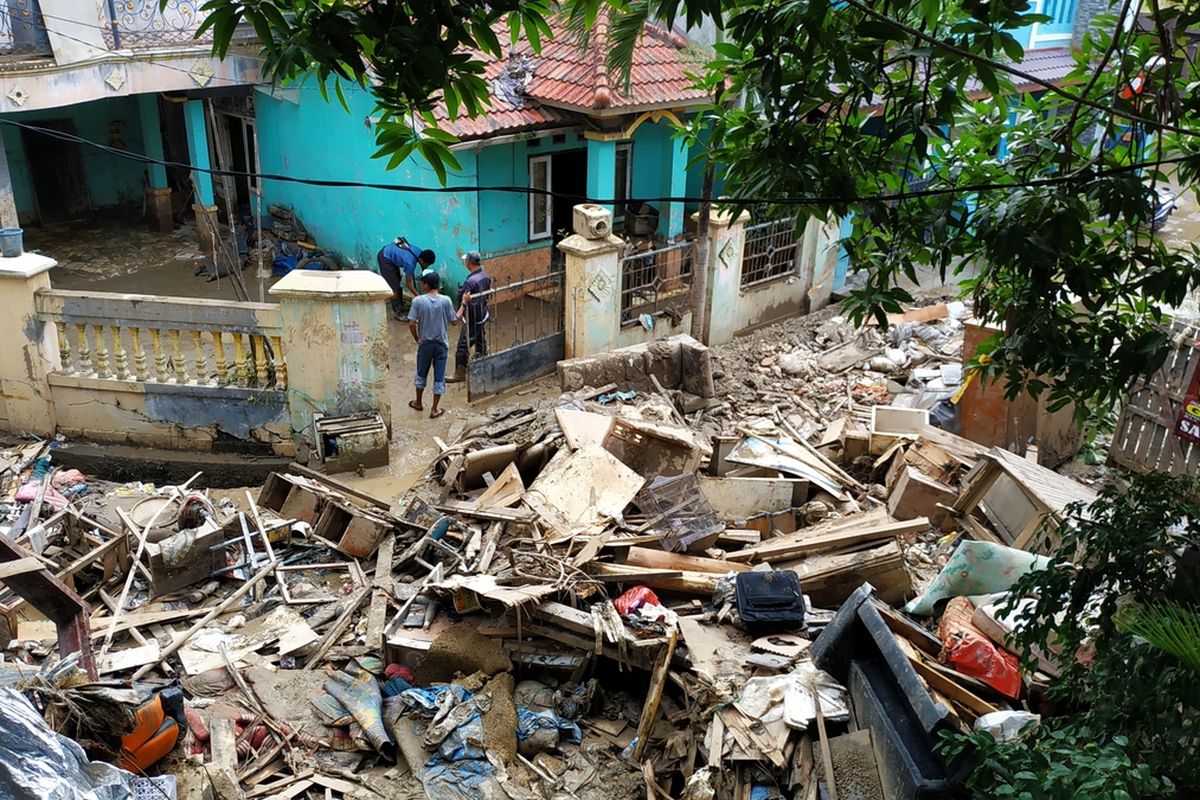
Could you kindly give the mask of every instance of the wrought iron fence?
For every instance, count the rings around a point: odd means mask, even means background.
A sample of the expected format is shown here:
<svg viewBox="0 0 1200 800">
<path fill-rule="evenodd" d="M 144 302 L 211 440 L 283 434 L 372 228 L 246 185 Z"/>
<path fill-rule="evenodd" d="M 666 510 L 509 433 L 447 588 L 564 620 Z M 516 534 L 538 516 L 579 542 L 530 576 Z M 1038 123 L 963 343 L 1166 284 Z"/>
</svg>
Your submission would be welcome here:
<svg viewBox="0 0 1200 800">
<path fill-rule="evenodd" d="M 169 0 L 164 6 L 157 0 L 106 0 L 102 5 L 102 13 L 106 15 L 103 31 L 107 45 L 114 49 L 132 49 L 211 42 L 211 33 L 196 40 L 195 33 L 207 14 L 202 10 L 205 0 Z"/>
<path fill-rule="evenodd" d="M 741 268 L 740 285 L 746 287 L 796 275 L 801 238 L 797 232 L 797 219 L 785 218 L 747 226 L 744 231 L 746 236 Z"/>
<path fill-rule="evenodd" d="M 22 59 L 48 56 L 52 55 L 48 32 L 37 0 L 0 0 L 0 55 L 2 59 L 18 58 Z"/>
<path fill-rule="evenodd" d="M 691 281 L 695 249 L 693 240 L 687 240 L 658 249 L 626 254 L 621 261 L 621 325 L 634 325 L 643 314 L 655 315 L 661 312 L 680 313 L 687 307 L 687 291 Z"/>
</svg>

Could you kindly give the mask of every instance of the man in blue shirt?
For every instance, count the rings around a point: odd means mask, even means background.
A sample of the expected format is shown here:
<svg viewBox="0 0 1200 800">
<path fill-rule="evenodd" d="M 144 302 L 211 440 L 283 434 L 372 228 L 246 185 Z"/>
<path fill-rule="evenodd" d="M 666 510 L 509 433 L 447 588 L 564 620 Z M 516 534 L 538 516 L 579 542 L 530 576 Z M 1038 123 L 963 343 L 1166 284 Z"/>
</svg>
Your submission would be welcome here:
<svg viewBox="0 0 1200 800">
<path fill-rule="evenodd" d="M 421 250 L 412 245 L 403 237 L 397 237 L 394 241 L 381 249 L 377 255 L 377 262 L 381 276 L 385 278 L 393 292 L 391 306 L 394 316 L 398 319 L 403 319 L 403 287 L 407 287 L 411 296 L 415 298 L 418 294 L 415 284 L 415 276 L 432 266 L 436 260 L 436 254 L 431 250 Z"/>
<path fill-rule="evenodd" d="M 492 283 L 482 266 L 481 255 L 478 251 L 470 251 L 462 258 L 470 273 L 460 286 L 457 293 L 457 302 L 460 306 L 466 303 L 467 315 L 458 338 L 455 359 L 455 374 L 446 380 L 452 383 L 465 381 L 467 374 L 467 366 L 470 356 L 470 349 L 474 347 L 475 357 L 481 357 L 487 354 L 485 326 L 489 319 L 489 311 L 488 300 Z"/>
</svg>

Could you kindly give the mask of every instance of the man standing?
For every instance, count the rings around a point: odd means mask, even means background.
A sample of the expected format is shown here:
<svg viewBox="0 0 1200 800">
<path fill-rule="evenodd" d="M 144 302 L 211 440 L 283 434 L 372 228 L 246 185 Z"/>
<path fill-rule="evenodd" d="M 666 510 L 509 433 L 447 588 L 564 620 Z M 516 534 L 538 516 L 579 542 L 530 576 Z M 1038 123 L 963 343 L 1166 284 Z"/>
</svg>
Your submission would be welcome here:
<svg viewBox="0 0 1200 800">
<path fill-rule="evenodd" d="M 458 290 L 457 298 L 460 305 L 465 304 L 467 311 L 467 323 L 460 332 L 456 350 L 456 370 L 449 382 L 460 382 L 465 381 L 471 346 L 474 348 L 476 358 L 487 355 L 485 326 L 489 318 L 488 298 L 490 293 L 491 279 L 482 268 L 481 257 L 479 251 L 470 251 L 462 259 L 470 272 Z"/>
<path fill-rule="evenodd" d="M 440 278 L 436 272 L 427 269 L 420 278 L 425 293 L 413 299 L 408 316 L 410 332 L 417 344 L 417 365 L 415 379 L 415 399 L 409 402 L 409 407 L 418 411 L 424 410 L 422 399 L 431 366 L 434 374 L 433 385 L 433 398 L 430 419 L 439 418 L 444 412 L 439 407 L 441 397 L 445 391 L 445 374 L 448 357 L 448 326 L 459 324 L 471 299 L 468 293 L 456 313 L 450 299 L 439 292 Z"/>
<path fill-rule="evenodd" d="M 397 237 L 394 241 L 381 249 L 377 255 L 377 262 L 381 276 L 385 278 L 393 293 L 391 308 L 396 319 L 403 319 L 403 287 L 407 287 L 412 297 L 416 298 L 415 274 L 429 268 L 436 262 L 436 254 L 431 250 L 420 250 L 411 244 L 403 237 Z"/>
</svg>

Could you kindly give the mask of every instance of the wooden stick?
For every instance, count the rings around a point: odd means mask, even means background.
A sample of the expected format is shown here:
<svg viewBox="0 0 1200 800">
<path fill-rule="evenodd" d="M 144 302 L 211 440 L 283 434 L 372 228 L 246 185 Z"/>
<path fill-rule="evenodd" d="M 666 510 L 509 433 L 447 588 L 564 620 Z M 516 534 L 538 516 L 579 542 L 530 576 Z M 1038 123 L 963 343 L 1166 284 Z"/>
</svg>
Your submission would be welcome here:
<svg viewBox="0 0 1200 800">
<path fill-rule="evenodd" d="M 673 629 L 669 633 L 667 642 L 653 671 L 650 686 L 640 719 L 635 738 L 636 743 L 631 758 L 635 762 L 641 761 L 657 716 L 671 660 L 676 646 L 678 634 L 677 630 Z"/>
<path fill-rule="evenodd" d="M 163 650 L 158 662 L 144 666 L 132 676 L 131 681 L 138 680 L 159 663 L 179 650 L 193 635 L 218 616 L 226 611 L 273 572 L 279 560 L 273 560 L 261 570 L 198 621 L 186 632 L 182 636 L 177 638 Z M 117 620 L 114 616 L 114 625 Z"/>
<path fill-rule="evenodd" d="M 371 593 L 371 587 L 360 587 L 349 599 L 345 610 L 341 616 L 324 636 L 317 649 L 304 665 L 304 670 L 315 669 L 333 645 L 345 633 L 358 609 Z"/>
<path fill-rule="evenodd" d="M 815 680 L 810 682 L 810 689 L 813 694 L 819 738 L 826 781 L 829 791 L 830 800 L 837 800 L 837 793 L 831 752 L 826 732 L 824 716 L 821 705 L 821 700 Z"/>
<path fill-rule="evenodd" d="M 117 609 L 114 613 L 114 624 L 123 612 L 136 571 L 131 565 L 138 563 L 142 556 L 149 532 L 162 513 L 171 503 L 167 502 L 159 507 L 141 532 L 137 534 L 138 538 L 138 548 L 134 556 L 121 593 L 118 600 Z M 182 494 L 202 473 L 198 472 L 180 486 L 172 488 L 170 498 L 172 501 L 177 494 Z M 103 659 L 111 644 L 112 638 L 112 628 L 106 636 L 96 657 L 97 662 Z M 118 508 L 117 512 L 125 525 L 136 532 L 138 528 L 128 517 L 123 510 Z"/>
</svg>

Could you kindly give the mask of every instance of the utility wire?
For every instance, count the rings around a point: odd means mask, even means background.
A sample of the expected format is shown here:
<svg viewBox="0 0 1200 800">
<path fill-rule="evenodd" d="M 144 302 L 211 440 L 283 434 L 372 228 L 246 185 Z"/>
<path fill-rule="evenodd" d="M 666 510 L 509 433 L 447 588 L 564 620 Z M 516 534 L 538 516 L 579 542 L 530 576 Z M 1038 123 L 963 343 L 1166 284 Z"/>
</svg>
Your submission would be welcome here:
<svg viewBox="0 0 1200 800">
<path fill-rule="evenodd" d="M 0 9 L 0 15 L 9 16 L 12 25 L 21 24 L 40 29 L 50 34 L 93 48 L 95 43 L 63 32 L 18 15 L 6 7 Z M 195 79 L 196 75 L 190 70 L 157 60 L 137 58 L 137 62 L 182 73 Z M 101 24 L 96 24 L 40 12 L 42 17 L 85 27 L 95 27 L 103 33 L 108 28 Z M 221 81 L 234 85 L 252 85 L 245 81 L 213 74 L 207 77 L 211 80 Z M 211 51 L 199 56 L 211 60 L 223 61 L 214 56 Z M 118 56 L 124 48 L 120 50 L 107 51 Z M 197 45 L 202 43 L 193 39 Z M 178 46 L 188 46 L 186 43 Z M 86 66 L 86 63 L 78 66 Z"/>
<path fill-rule="evenodd" d="M 963 57 L 976 63 L 992 67 L 1045 89 L 1075 103 L 1109 114 L 1125 118 L 1156 129 L 1165 130 L 1191 137 L 1200 135 L 1200 131 L 1195 131 L 1121 110 L 1070 92 L 1050 81 L 1045 80 L 1015 66 L 964 49 L 926 33 L 875 10 L 856 0 L 843 0 L 848 5 L 907 34 L 949 53 Z M 94 46 L 92 43 L 22 18 L 20 22 L 88 46 Z M 103 31 L 105 26 L 41 12 L 43 17 L 88 27 L 94 26 Z M 150 64 L 194 77 L 192 71 L 154 60 L 145 60 Z M 210 78 L 238 85 L 248 85 L 241 81 L 212 74 Z M 12 11 L 3 8 L 0 13 L 6 14 L 15 21 L 17 15 Z M 216 57 L 209 53 L 209 59 Z"/>
<path fill-rule="evenodd" d="M 332 188 L 349 188 L 435 194 L 496 192 L 571 199 L 589 203 L 614 205 L 616 198 L 593 198 L 583 195 L 519 186 L 440 186 L 434 187 L 301 177 L 268 173 L 204 168 L 181 162 L 165 160 L 116 148 L 69 133 L 0 117 L 0 123 L 65 141 L 86 145 L 119 157 L 140 162 L 217 176 L 254 179 Z M 847 196 L 718 198 L 718 205 L 741 206 L 769 205 L 794 206 L 892 202 L 925 197 L 972 194 L 982 192 L 1015 190 L 1075 183 L 1082 184 L 1098 178 L 1175 164 L 1200 161 L 1200 153 L 1135 163 L 1081 174 L 1068 174 L 1012 183 L 988 182 L 959 187 L 946 187 L 888 194 Z M 670 203 L 699 203 L 703 198 L 692 196 L 638 197 L 643 202 Z"/>
<path fill-rule="evenodd" d="M 1070 101 L 1106 113 L 1144 124 L 1150 128 L 1169 131 L 1190 137 L 1200 135 L 1199 132 L 1138 115 L 1128 111 L 1119 111 L 1112 107 L 1070 92 L 1057 85 L 1011 65 L 972 52 L 927 34 L 920 30 L 890 17 L 867 6 L 858 0 L 842 0 L 849 6 L 857 9 L 879 21 L 892 26 L 898 30 L 948 53 L 962 57 L 977 63 L 993 67 L 1028 82 L 1041 87 Z"/>
</svg>

